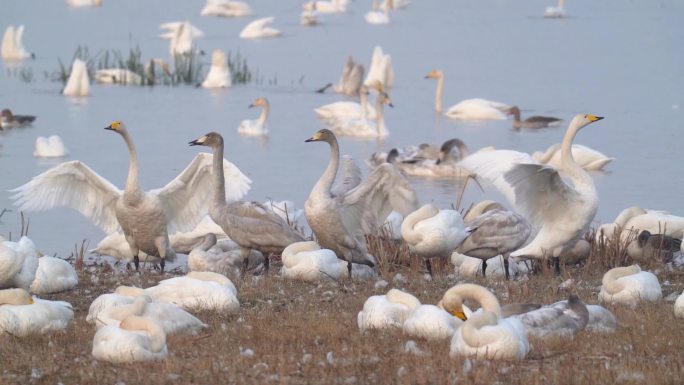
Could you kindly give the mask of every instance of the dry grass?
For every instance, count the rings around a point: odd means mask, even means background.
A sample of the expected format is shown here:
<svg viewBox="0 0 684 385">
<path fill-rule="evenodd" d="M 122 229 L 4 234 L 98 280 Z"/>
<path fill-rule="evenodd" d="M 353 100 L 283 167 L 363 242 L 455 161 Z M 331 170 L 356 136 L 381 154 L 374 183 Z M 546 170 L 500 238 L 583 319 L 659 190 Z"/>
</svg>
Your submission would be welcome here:
<svg viewBox="0 0 684 385">
<path fill-rule="evenodd" d="M 582 332 L 573 340 L 532 340 L 533 349 L 526 360 L 519 362 L 494 362 L 448 358 L 449 342 L 416 341 L 427 357 L 404 353 L 404 344 L 409 339 L 398 332 L 359 333 L 355 317 L 368 296 L 384 292 L 389 289 L 375 290 L 372 282 L 347 282 L 314 284 L 286 281 L 273 273 L 266 277 L 250 277 L 236 281 L 242 309 L 235 315 L 204 313 L 197 315 L 211 326 L 199 335 L 175 335 L 168 338 L 169 356 L 164 362 L 117 365 L 96 361 L 90 354 L 95 328 L 84 320 L 93 298 L 122 284 L 149 287 L 161 278 L 157 272 L 147 271 L 139 275 L 113 269 L 108 263 L 79 268 L 80 284 L 75 290 L 48 297 L 71 302 L 77 314 L 65 332 L 23 339 L 0 335 L 0 384 L 31 383 L 52 383 L 113 384 L 118 382 L 156 384 L 218 383 L 345 384 L 385 383 L 402 384 L 490 383 L 533 384 L 565 383 L 582 384 L 617 383 L 684 383 L 684 323 L 674 318 L 672 303 L 664 301 L 642 305 L 636 311 L 623 307 L 610 307 L 623 326 L 616 334 L 607 335 Z M 504 303 L 531 301 L 546 303 L 565 298 L 572 291 L 589 303 L 595 303 L 602 274 L 611 263 L 597 249 L 584 266 L 564 269 L 562 278 L 543 272 L 523 280 L 491 282 L 473 280 L 491 288 Z M 442 266 L 441 277 L 431 282 L 422 279 L 422 266 L 412 260 L 402 244 L 370 238 L 371 251 L 380 252 L 381 274 L 388 282 L 397 271 L 409 278 L 409 283 L 399 286 L 428 303 L 435 303 L 446 289 L 457 282 L 444 276 L 447 266 Z M 666 295 L 684 289 L 684 272 L 671 269 L 659 262 L 643 267 L 658 271 Z M 568 289 L 559 289 L 559 284 L 568 279 L 574 280 Z M 254 350 L 254 356 L 242 353 L 247 349 Z"/>
</svg>

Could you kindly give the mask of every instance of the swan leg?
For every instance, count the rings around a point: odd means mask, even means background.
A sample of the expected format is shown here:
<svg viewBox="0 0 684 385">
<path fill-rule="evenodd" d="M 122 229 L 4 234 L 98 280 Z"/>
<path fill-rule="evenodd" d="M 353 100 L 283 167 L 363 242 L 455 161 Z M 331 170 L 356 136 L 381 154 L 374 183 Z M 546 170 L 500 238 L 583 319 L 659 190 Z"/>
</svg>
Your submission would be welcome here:
<svg viewBox="0 0 684 385">
<path fill-rule="evenodd" d="M 554 273 L 556 276 L 560 276 L 560 257 L 557 256 L 552 258 L 553 265 L 554 269 Z"/>
<path fill-rule="evenodd" d="M 482 263 L 482 276 L 485 277 L 487 276 L 485 274 L 487 265 L 486 260 L 483 260 Z"/>
<path fill-rule="evenodd" d="M 155 240 L 155 245 L 157 248 L 158 253 L 160 258 L 160 271 L 162 275 L 164 273 L 167 245 L 168 247 L 167 242 L 165 237 L 157 237 Z"/>
<path fill-rule="evenodd" d="M 249 263 L 249 256 L 250 252 L 248 249 L 242 248 L 241 249 L 241 256 L 243 263 L 241 275 L 243 275 L 247 272 Z M 267 264 L 268 258 L 268 256 L 265 256 L 265 259 L 264 264 Z"/>
<path fill-rule="evenodd" d="M 348 260 L 347 267 L 349 279 L 351 282 L 352 278 L 352 262 Z"/>
<path fill-rule="evenodd" d="M 269 253 L 265 253 L 264 256 L 264 275 L 268 275 L 269 270 L 270 266 L 270 260 L 271 254 Z M 248 259 L 244 260 L 248 262 Z"/>
<path fill-rule="evenodd" d="M 510 280 L 509 265 L 508 253 L 507 253 L 505 254 L 504 255 L 504 267 L 506 280 Z"/>
<path fill-rule="evenodd" d="M 426 258 L 425 261 L 426 266 L 429 274 L 431 278 L 433 277 L 432 266 L 430 258 Z"/>
<path fill-rule="evenodd" d="M 136 272 L 140 271 L 139 270 L 139 263 L 140 263 L 138 254 L 136 252 L 136 255 L 134 255 L 133 260 Z"/>
</svg>

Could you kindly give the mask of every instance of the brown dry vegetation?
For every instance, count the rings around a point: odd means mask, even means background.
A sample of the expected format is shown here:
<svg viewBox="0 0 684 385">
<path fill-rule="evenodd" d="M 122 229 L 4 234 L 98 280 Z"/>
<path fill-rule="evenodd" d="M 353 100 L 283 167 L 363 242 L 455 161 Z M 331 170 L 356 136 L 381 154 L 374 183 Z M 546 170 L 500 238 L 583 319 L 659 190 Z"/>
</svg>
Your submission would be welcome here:
<svg viewBox="0 0 684 385">
<path fill-rule="evenodd" d="M 573 340 L 531 340 L 532 350 L 524 361 L 480 361 L 449 357 L 449 341 L 432 342 L 417 340 L 418 346 L 428 354 L 420 357 L 403 351 L 408 338 L 399 332 L 359 333 L 355 317 L 368 296 L 385 292 L 395 284 L 376 290 L 372 282 L 330 282 L 314 284 L 282 280 L 273 270 L 269 276 L 235 280 L 242 308 L 235 316 L 201 312 L 198 316 L 211 326 L 198 335 L 173 335 L 168 337 L 169 357 L 163 362 L 117 365 L 96 361 L 90 354 L 95 328 L 84 321 L 89 305 L 100 294 L 110 292 L 118 285 L 131 284 L 147 287 L 174 273 L 160 277 L 158 272 L 146 271 L 140 275 L 113 269 L 106 263 L 79 268 L 80 282 L 76 290 L 47 297 L 72 302 L 76 318 L 64 332 L 21 339 L 5 335 L 0 336 L 0 384 L 36 383 L 93 384 L 135 383 L 156 384 L 270 383 L 285 384 L 355 384 L 378 383 L 408 384 L 491 383 L 521 384 L 684 383 L 684 321 L 674 318 L 672 302 L 662 301 L 641 305 L 636 311 L 625 307 L 610 307 L 623 326 L 617 333 L 610 335 L 582 332 Z M 489 287 L 503 303 L 530 302 L 551 303 L 575 292 L 588 303 L 595 303 L 603 272 L 609 267 L 625 261 L 618 251 L 595 248 L 584 267 L 564 268 L 562 277 L 554 277 L 547 271 L 516 281 L 486 282 L 480 279 L 470 280 Z M 405 248 L 392 242 L 371 239 L 371 249 L 382 257 L 381 274 L 388 282 L 397 271 L 409 278 L 409 283 L 397 286 L 414 294 L 425 303 L 435 303 L 456 281 L 445 277 L 449 265 L 442 265 L 434 282 L 424 280 L 417 261 L 410 262 Z M 657 271 L 665 296 L 684 289 L 684 270 L 674 271 L 659 261 L 641 267 Z M 575 280 L 567 290 L 559 289 L 559 284 L 569 278 Z M 246 349 L 254 350 L 254 355 L 240 354 Z"/>
</svg>

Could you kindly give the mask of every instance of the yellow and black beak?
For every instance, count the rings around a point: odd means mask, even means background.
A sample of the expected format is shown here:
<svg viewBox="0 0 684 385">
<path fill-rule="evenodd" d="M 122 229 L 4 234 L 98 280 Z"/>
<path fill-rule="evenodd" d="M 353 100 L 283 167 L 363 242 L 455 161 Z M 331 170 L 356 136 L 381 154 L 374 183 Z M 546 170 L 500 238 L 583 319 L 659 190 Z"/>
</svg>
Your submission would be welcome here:
<svg viewBox="0 0 684 385">
<path fill-rule="evenodd" d="M 188 142 L 189 146 L 204 145 L 205 139 L 206 141 L 206 136 L 202 136 L 204 137 L 201 137 L 192 141 Z"/>
<path fill-rule="evenodd" d="M 113 125 L 110 125 L 104 128 L 106 130 L 110 130 L 114 131 L 115 129 L 111 126 Z"/>
<path fill-rule="evenodd" d="M 451 314 L 453 315 L 462 320 L 462 321 L 466 321 L 467 319 L 467 318 L 463 311 L 456 311 Z"/>
<path fill-rule="evenodd" d="M 588 117 L 586 118 L 592 122 L 593 122 L 604 119 L 604 117 L 595 116 L 595 115 L 588 114 L 586 117 Z"/>
</svg>

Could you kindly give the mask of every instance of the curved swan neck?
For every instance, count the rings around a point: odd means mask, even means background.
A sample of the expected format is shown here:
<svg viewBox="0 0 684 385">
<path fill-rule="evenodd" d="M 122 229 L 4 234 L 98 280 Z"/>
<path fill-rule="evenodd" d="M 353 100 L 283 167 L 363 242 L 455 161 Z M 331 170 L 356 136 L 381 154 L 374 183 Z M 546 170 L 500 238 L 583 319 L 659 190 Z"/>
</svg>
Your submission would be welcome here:
<svg viewBox="0 0 684 385">
<path fill-rule="evenodd" d="M 422 234 L 419 232 L 414 230 L 415 225 L 419 222 L 432 217 L 436 215 L 437 208 L 430 204 L 426 204 L 406 217 L 402 223 L 401 228 L 401 234 L 405 241 L 410 244 L 414 244 L 419 243 L 422 239 Z"/>
<path fill-rule="evenodd" d="M 576 163 L 572 154 L 572 143 L 578 132 L 581 127 L 581 123 L 574 118 L 565 134 L 565 135 L 561 144 L 561 168 L 569 177 L 573 179 L 573 182 L 582 182 L 586 184 L 594 184 L 590 176 Z M 576 188 L 581 187 L 575 183 Z"/>
<path fill-rule="evenodd" d="M 216 245 L 217 241 L 217 240 L 216 236 L 212 233 L 210 233 L 205 236 L 202 242 L 198 247 L 200 249 L 206 252 L 214 246 Z"/>
<path fill-rule="evenodd" d="M 442 75 L 437 78 L 437 85 L 435 99 L 435 111 L 437 112 L 441 112 L 442 110 L 442 100 L 443 92 L 444 80 L 444 76 Z"/>
<path fill-rule="evenodd" d="M 499 319 L 501 316 L 501 307 L 497 298 L 487 289 L 481 286 L 474 284 L 461 284 L 448 289 L 444 296 L 448 296 L 455 295 L 465 299 L 469 299 L 477 301 L 481 306 L 483 311 L 494 313 Z"/>
<path fill-rule="evenodd" d="M 647 212 L 639 206 L 634 206 L 629 208 L 625 209 L 619 213 L 614 222 L 614 223 L 618 225 L 622 228 L 624 228 L 628 221 L 632 218 L 636 216 L 646 214 Z"/>
<path fill-rule="evenodd" d="M 139 296 L 129 305 L 125 307 L 113 308 L 118 312 L 113 318 L 120 320 L 122 320 L 130 316 L 139 316 L 143 314 L 149 301 L 149 297 L 144 296 Z"/>
<path fill-rule="evenodd" d="M 26 305 L 31 303 L 31 297 L 27 291 L 23 289 L 19 288 L 11 289 L 0 290 L 0 305 Z"/>
<path fill-rule="evenodd" d="M 122 321 L 120 328 L 128 330 L 140 330 L 144 331 L 148 334 L 150 342 L 149 346 L 151 351 L 158 352 L 162 350 L 166 344 L 166 336 L 162 328 L 155 323 L 147 319 L 137 316 L 129 316 Z"/>
<path fill-rule="evenodd" d="M 130 160 L 129 167 L 129 171 L 125 187 L 125 192 L 132 193 L 140 191 L 138 175 L 138 170 L 137 153 L 133 142 L 127 130 L 119 130 L 126 144 L 129 151 L 129 156 Z"/>
<path fill-rule="evenodd" d="M 261 112 L 257 120 L 259 125 L 263 127 L 266 124 L 270 108 L 268 101 L 265 101 Z"/>
<path fill-rule="evenodd" d="M 497 338 L 490 333 L 485 333 L 481 328 L 485 326 L 496 325 L 498 321 L 497 315 L 489 311 L 485 311 L 480 314 L 473 315 L 461 326 L 463 339 L 470 347 L 477 347 L 489 344 Z"/>
<path fill-rule="evenodd" d="M 212 162 L 212 173 L 214 194 L 213 201 L 213 207 L 221 206 L 226 204 L 225 191 L 225 181 L 223 165 L 224 144 L 222 138 L 218 143 L 212 146 L 213 157 Z"/>
<path fill-rule="evenodd" d="M 330 191 L 335 180 L 338 169 L 340 158 L 340 154 L 339 145 L 336 138 L 332 137 L 326 140 L 330 146 L 331 151 L 331 155 L 329 163 L 325 171 L 312 190 L 312 194 L 325 194 L 326 196 L 330 196 Z"/>
<path fill-rule="evenodd" d="M 625 289 L 625 283 L 617 280 L 620 278 L 626 276 L 632 275 L 637 273 L 641 270 L 638 266 L 634 265 L 632 266 L 614 268 L 609 271 L 605 273 L 602 279 L 602 284 L 604 288 L 608 293 L 613 294 L 617 293 Z"/>
</svg>

